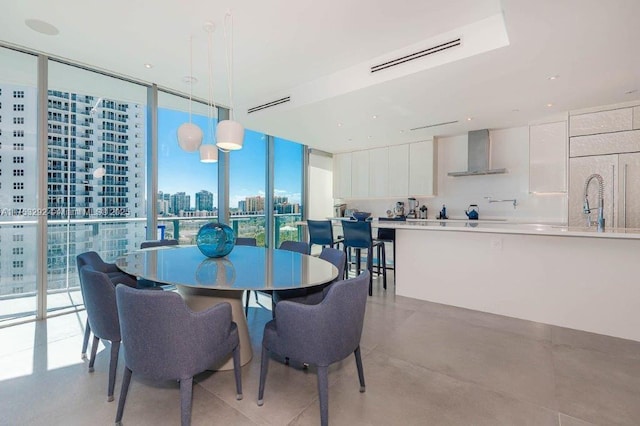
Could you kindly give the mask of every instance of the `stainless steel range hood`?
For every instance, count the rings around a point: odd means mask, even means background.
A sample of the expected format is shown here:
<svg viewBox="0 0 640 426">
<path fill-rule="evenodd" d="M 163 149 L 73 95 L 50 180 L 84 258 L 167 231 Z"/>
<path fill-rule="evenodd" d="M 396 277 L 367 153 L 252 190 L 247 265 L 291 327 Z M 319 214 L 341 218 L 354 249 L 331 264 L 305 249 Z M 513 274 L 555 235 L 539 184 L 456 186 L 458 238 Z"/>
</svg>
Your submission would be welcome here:
<svg viewBox="0 0 640 426">
<path fill-rule="evenodd" d="M 506 168 L 496 169 L 490 169 L 490 155 L 491 151 L 489 129 L 483 129 L 468 132 L 468 167 L 467 171 L 453 172 L 449 172 L 448 175 L 453 177 L 498 174 L 502 174 L 507 172 Z"/>
</svg>

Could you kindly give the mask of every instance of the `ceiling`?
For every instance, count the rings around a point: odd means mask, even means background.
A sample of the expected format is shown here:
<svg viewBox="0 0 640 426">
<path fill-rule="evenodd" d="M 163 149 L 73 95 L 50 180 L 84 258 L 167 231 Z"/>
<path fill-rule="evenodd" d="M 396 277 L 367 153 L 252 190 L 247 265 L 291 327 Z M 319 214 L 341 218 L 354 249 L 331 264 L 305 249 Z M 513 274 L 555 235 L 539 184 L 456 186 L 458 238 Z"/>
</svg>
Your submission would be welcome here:
<svg viewBox="0 0 640 426">
<path fill-rule="evenodd" d="M 108 2 L 20 0 L 4 2 L 0 22 L 0 42 L 42 52 L 185 93 L 190 91 L 183 78 L 190 75 L 189 38 L 193 36 L 193 76 L 199 80 L 193 87 L 194 97 L 208 98 L 207 35 L 203 28 L 206 22 L 214 22 L 214 102 L 230 106 L 225 59 L 224 21 L 229 9 L 233 15 L 233 96 L 236 118 L 248 128 L 293 140 L 330 152 L 337 152 L 423 140 L 436 136 L 462 134 L 470 130 L 524 125 L 573 110 L 640 99 L 640 57 L 638 53 L 640 0 L 400 0 L 393 2 L 362 0 L 308 0 L 232 1 L 189 0 L 153 2 L 138 0 L 112 0 Z M 455 34 L 464 34 L 460 50 L 431 55 L 373 75 L 368 66 L 420 49 Z M 502 23 L 493 45 L 468 53 L 474 43 L 491 38 L 482 22 Z M 46 35 L 30 29 L 24 22 L 29 19 L 43 20 L 59 29 L 58 35 Z M 247 115 L 246 109 L 291 95 L 291 102 Z M 454 121 L 458 123 L 414 130 L 428 125 Z"/>
</svg>

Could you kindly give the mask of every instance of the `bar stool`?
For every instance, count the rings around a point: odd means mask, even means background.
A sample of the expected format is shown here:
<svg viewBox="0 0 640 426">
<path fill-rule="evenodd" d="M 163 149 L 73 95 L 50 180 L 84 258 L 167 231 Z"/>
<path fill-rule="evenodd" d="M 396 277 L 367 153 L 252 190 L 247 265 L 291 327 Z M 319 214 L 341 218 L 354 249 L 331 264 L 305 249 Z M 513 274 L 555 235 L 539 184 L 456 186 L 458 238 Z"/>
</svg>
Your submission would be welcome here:
<svg viewBox="0 0 640 426">
<path fill-rule="evenodd" d="M 328 247 L 334 248 L 339 248 L 340 243 L 344 242 L 341 236 L 334 240 L 333 231 L 333 227 L 330 220 L 307 220 L 308 229 L 310 238 L 309 243 L 310 246 L 314 245 L 319 245 L 323 248 Z"/>
<path fill-rule="evenodd" d="M 358 275 L 360 274 L 361 254 L 361 250 L 367 250 L 367 268 L 370 273 L 369 282 L 369 296 L 372 296 L 372 281 L 373 267 L 374 247 L 378 250 L 382 258 L 382 265 L 386 264 L 386 256 L 384 242 L 373 239 L 371 231 L 371 223 L 368 221 L 342 221 L 344 236 L 344 248 L 347 258 L 344 269 L 348 269 L 349 257 L 349 253 L 351 248 L 355 249 L 356 255 L 356 270 Z M 386 291 L 386 268 L 380 266 L 378 261 L 377 270 L 378 276 L 382 268 L 383 283 L 383 287 Z"/>
<path fill-rule="evenodd" d="M 377 235 L 377 240 L 384 243 L 392 243 L 393 262 L 392 266 L 388 266 L 386 263 L 382 266 L 388 269 L 395 270 L 396 251 L 395 242 L 396 230 L 393 228 L 384 228 L 384 224 L 380 222 L 384 222 L 386 221 L 393 222 L 403 222 L 406 220 L 403 218 L 391 218 L 379 217 L 378 220 L 379 223 Z M 380 259 L 380 253 L 378 253 L 378 259 Z M 395 281 L 395 274 L 394 276 L 394 283 Z"/>
</svg>

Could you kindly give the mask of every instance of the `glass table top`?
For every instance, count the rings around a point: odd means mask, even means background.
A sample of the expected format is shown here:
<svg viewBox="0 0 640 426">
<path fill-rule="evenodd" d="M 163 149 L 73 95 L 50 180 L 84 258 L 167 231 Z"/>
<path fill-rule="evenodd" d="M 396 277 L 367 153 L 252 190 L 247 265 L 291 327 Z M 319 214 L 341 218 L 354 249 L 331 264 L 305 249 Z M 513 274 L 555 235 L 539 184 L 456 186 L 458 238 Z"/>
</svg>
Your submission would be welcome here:
<svg viewBox="0 0 640 426">
<path fill-rule="evenodd" d="M 116 265 L 126 273 L 142 278 L 160 283 L 221 290 L 280 290 L 301 288 L 324 284 L 337 278 L 338 269 L 330 263 L 319 258 L 283 250 L 246 246 L 236 246 L 228 256 L 221 258 L 209 258 L 203 255 L 196 246 L 174 246 L 146 249 L 133 252 L 116 259 Z"/>
</svg>

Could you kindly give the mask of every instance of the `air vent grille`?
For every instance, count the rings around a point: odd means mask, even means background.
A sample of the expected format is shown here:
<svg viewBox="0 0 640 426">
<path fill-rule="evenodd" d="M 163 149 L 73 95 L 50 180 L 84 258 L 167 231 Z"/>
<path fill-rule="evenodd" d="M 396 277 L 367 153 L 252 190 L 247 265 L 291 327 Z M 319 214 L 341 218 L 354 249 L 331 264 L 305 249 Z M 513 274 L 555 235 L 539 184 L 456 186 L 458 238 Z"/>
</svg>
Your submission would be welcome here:
<svg viewBox="0 0 640 426">
<path fill-rule="evenodd" d="M 288 102 L 290 102 L 290 96 L 285 97 L 268 103 L 250 108 L 247 111 L 249 114 L 255 112 L 262 110 L 282 104 Z"/>
<path fill-rule="evenodd" d="M 454 121 L 445 122 L 439 123 L 431 124 L 423 126 L 410 129 L 412 131 L 441 126 L 458 123 L 458 119 Z"/>
<path fill-rule="evenodd" d="M 381 64 L 375 65 L 370 68 L 372 73 L 386 69 L 392 67 L 439 52 L 461 45 L 461 38 L 457 38 L 457 39 L 428 48 L 402 57 L 391 60 Z"/>
</svg>

